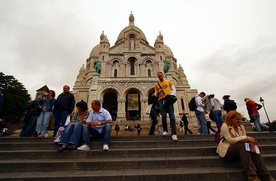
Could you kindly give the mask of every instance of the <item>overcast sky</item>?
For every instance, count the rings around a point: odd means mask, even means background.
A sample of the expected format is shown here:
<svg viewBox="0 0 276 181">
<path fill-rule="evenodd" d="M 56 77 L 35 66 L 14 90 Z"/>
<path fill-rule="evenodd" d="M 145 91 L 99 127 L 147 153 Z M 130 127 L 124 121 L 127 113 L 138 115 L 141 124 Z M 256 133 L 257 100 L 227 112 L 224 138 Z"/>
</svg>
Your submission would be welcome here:
<svg viewBox="0 0 276 181">
<path fill-rule="evenodd" d="M 67 84 L 73 87 L 80 68 L 86 61 L 93 47 L 99 44 L 102 31 L 106 34 L 111 46 L 113 46 L 121 30 L 129 24 L 129 16 L 132 10 L 135 20 L 135 25 L 143 31 L 150 45 L 154 46 L 155 40 L 160 30 L 164 38 L 164 43 L 169 46 L 178 62 L 183 68 L 191 88 L 206 92 L 208 94 L 214 93 L 217 98 L 222 102 L 222 95 L 229 94 L 237 102 L 239 111 L 247 117 L 248 116 L 243 99 L 248 96 L 258 102 L 261 96 L 265 101 L 265 106 L 271 121 L 276 119 L 275 95 L 276 91 L 276 0 L 155 0 L 38 0 L 0 0 L 0 55 L 1 71 L 6 75 L 12 75 L 21 82 L 34 99 L 36 90 L 47 84 L 49 88 L 55 90 L 57 94 L 61 94 L 63 85 Z M 261 121 L 267 122 L 265 111 L 261 109 Z"/>
</svg>

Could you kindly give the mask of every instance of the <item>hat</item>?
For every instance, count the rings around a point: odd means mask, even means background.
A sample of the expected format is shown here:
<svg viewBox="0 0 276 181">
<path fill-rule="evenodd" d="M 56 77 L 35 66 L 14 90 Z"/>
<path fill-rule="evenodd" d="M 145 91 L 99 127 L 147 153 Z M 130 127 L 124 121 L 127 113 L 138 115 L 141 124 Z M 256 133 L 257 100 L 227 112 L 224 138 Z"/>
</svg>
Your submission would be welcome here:
<svg viewBox="0 0 276 181">
<path fill-rule="evenodd" d="M 231 95 L 225 95 L 222 97 L 228 99 L 230 96 Z"/>
</svg>

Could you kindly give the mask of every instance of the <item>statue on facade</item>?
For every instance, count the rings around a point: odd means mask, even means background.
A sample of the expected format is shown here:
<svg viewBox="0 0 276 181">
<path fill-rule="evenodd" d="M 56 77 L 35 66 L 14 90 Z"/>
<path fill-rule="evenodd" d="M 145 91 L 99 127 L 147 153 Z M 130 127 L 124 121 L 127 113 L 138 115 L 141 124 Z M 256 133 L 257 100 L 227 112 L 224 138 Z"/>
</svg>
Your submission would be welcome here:
<svg viewBox="0 0 276 181">
<path fill-rule="evenodd" d="M 101 73 L 101 63 L 97 58 L 94 63 L 94 67 L 95 71 L 99 74 Z"/>
<path fill-rule="evenodd" d="M 169 62 L 166 58 L 164 61 L 164 74 L 168 73 L 170 66 Z"/>
</svg>

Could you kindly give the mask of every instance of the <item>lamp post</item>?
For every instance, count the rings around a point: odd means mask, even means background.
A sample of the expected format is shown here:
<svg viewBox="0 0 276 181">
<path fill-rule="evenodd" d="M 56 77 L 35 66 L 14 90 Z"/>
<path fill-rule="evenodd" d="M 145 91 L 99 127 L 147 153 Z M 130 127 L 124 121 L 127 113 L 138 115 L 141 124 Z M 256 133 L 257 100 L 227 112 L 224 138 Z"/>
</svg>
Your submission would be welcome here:
<svg viewBox="0 0 276 181">
<path fill-rule="evenodd" d="M 274 131 L 272 127 L 272 124 L 271 123 L 268 115 L 264 104 L 264 100 L 261 96 L 259 101 L 261 102 L 261 103 L 263 107 L 268 120 L 269 126 L 269 131 L 272 132 Z"/>
</svg>

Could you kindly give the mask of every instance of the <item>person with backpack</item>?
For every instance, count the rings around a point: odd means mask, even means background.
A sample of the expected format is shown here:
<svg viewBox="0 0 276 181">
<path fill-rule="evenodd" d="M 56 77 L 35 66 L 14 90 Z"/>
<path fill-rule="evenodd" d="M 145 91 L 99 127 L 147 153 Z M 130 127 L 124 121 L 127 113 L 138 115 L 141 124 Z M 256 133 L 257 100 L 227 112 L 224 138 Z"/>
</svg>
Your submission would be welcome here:
<svg viewBox="0 0 276 181">
<path fill-rule="evenodd" d="M 234 100 L 230 100 L 229 97 L 230 99 L 230 95 L 224 95 L 223 98 L 224 102 L 223 109 L 228 113 L 230 111 L 238 109 L 237 108 L 237 106 Z"/>
<path fill-rule="evenodd" d="M 197 106 L 195 113 L 198 120 L 198 134 L 208 134 L 207 127 L 207 123 L 205 117 L 204 109 L 205 105 L 206 104 L 202 102 L 202 98 L 206 96 L 205 92 L 200 92 L 200 94 L 197 94 L 199 95 L 195 97 L 196 106 Z"/>
</svg>

